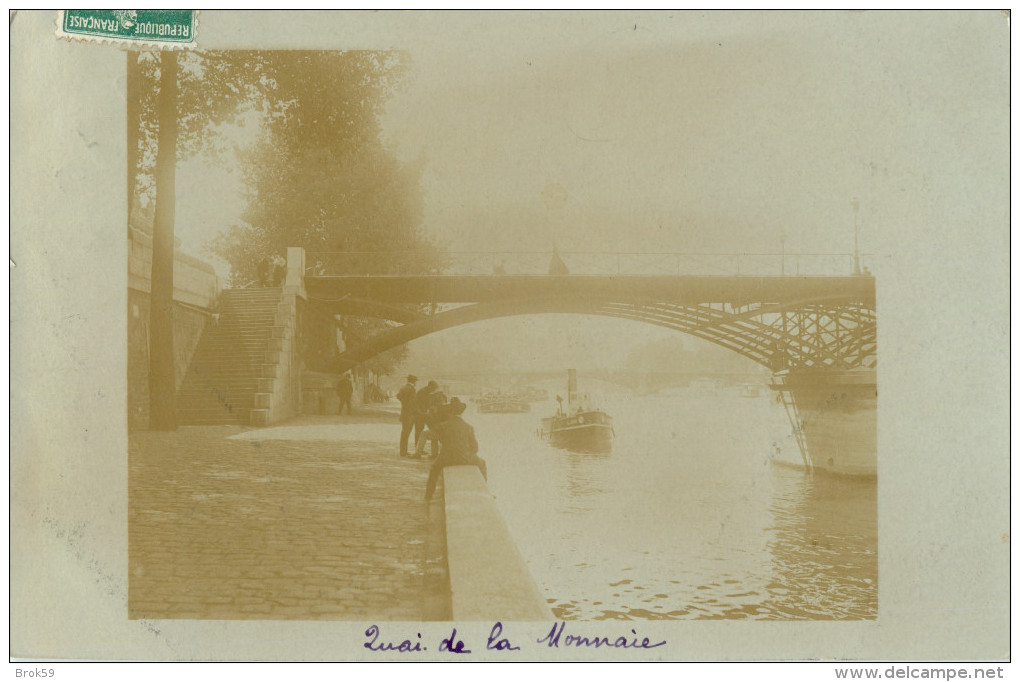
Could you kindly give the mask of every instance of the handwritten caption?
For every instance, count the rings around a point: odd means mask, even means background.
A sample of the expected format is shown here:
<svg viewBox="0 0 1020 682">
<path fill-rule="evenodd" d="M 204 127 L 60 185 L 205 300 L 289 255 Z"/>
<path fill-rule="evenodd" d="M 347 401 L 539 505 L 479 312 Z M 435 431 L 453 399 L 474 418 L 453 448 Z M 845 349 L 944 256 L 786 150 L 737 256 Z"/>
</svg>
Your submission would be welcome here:
<svg viewBox="0 0 1020 682">
<path fill-rule="evenodd" d="M 566 623 L 560 620 L 542 637 L 534 639 L 534 645 L 553 649 L 566 648 L 586 648 L 651 649 L 665 645 L 665 640 L 653 643 L 646 637 L 640 638 L 633 628 L 629 634 L 617 636 L 565 633 Z M 364 648 L 374 652 L 417 653 L 431 650 L 418 632 L 413 638 L 385 636 L 378 625 L 373 624 L 365 632 Z M 496 622 L 491 628 L 483 650 L 500 652 L 519 651 L 523 645 L 532 645 L 532 638 L 511 636 L 500 622 Z M 468 645 L 454 626 L 449 637 L 444 637 L 437 643 L 432 644 L 438 652 L 456 655 L 471 655 L 477 648 L 476 644 Z"/>
</svg>

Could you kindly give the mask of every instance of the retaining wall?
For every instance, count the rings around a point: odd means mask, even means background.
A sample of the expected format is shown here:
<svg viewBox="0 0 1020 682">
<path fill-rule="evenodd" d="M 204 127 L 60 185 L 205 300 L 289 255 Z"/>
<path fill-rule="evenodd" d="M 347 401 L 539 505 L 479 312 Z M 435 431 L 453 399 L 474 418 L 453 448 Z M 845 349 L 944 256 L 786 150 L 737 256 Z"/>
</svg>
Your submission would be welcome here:
<svg viewBox="0 0 1020 682">
<path fill-rule="evenodd" d="M 175 249 L 174 256 L 174 284 L 173 301 L 203 309 L 209 309 L 219 294 L 219 282 L 212 265 Z M 152 240 L 149 235 L 133 229 L 129 232 L 128 288 L 147 294 L 151 292 Z"/>
<path fill-rule="evenodd" d="M 133 431 L 147 429 L 149 424 L 149 327 L 152 253 L 151 238 L 143 233 L 131 229 L 129 243 L 128 282 L 128 339 L 127 350 L 128 428 Z M 174 256 L 174 306 L 173 317 L 175 386 L 179 388 L 204 329 L 212 317 L 211 309 L 219 292 L 218 279 L 212 266 L 177 250 Z"/>
<path fill-rule="evenodd" d="M 473 466 L 457 466 L 444 468 L 443 477 L 445 507 L 447 560 L 453 619 L 457 621 L 551 621 L 553 617 L 541 592 L 530 573 L 514 542 L 478 468 Z"/>
<path fill-rule="evenodd" d="M 300 354 L 297 342 L 298 316 L 297 294 L 285 292 L 281 297 L 263 365 L 251 421 L 253 426 L 264 426 L 280 422 L 301 412 L 301 383 Z"/>
</svg>

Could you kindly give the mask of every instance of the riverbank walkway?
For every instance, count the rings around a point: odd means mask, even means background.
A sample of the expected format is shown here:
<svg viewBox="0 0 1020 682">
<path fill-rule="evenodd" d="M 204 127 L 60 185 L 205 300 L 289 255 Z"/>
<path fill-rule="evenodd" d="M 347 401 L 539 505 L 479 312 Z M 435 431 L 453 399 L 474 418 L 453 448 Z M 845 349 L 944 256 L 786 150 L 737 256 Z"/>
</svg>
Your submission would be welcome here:
<svg viewBox="0 0 1020 682">
<path fill-rule="evenodd" d="M 233 619 L 436 620 L 446 618 L 445 567 L 441 506 L 423 502 L 427 464 L 397 457 L 398 423 L 393 413 L 365 408 L 352 416 L 302 416 L 266 430 L 231 426 L 182 427 L 172 432 L 137 432 L 129 436 L 129 618 Z"/>
</svg>

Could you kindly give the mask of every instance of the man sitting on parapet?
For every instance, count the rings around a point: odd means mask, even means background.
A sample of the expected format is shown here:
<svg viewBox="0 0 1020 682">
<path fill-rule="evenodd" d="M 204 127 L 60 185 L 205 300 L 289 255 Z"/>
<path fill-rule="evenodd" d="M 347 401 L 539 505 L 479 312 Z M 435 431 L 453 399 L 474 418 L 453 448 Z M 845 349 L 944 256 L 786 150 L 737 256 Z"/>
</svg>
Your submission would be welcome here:
<svg viewBox="0 0 1020 682">
<path fill-rule="evenodd" d="M 461 416 L 467 406 L 455 396 L 448 405 L 449 416 L 436 426 L 441 444 L 441 452 L 432 465 L 426 487 L 425 500 L 431 499 L 441 470 L 448 466 L 471 465 L 477 466 L 485 478 L 487 473 L 485 460 L 477 456 L 478 446 L 473 427 L 466 423 Z"/>
</svg>

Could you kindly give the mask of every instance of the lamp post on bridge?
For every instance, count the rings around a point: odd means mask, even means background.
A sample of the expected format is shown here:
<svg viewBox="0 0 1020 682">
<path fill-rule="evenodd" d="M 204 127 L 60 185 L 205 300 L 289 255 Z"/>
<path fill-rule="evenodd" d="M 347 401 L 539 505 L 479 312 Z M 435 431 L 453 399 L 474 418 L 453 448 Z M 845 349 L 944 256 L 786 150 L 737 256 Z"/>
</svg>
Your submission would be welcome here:
<svg viewBox="0 0 1020 682">
<path fill-rule="evenodd" d="M 785 277 L 785 230 L 783 230 L 780 237 L 781 245 L 781 275 Z"/>
<path fill-rule="evenodd" d="M 861 271 L 859 253 L 859 229 L 858 224 L 859 202 L 858 198 L 855 197 L 852 201 L 852 205 L 854 213 L 854 262 L 853 266 L 855 275 L 860 275 Z"/>
</svg>

